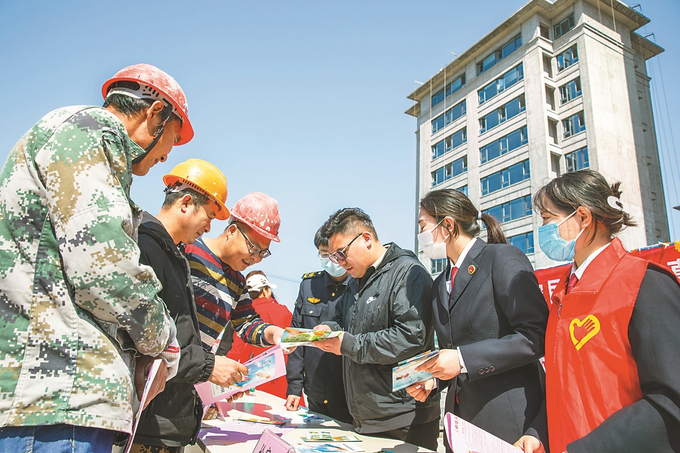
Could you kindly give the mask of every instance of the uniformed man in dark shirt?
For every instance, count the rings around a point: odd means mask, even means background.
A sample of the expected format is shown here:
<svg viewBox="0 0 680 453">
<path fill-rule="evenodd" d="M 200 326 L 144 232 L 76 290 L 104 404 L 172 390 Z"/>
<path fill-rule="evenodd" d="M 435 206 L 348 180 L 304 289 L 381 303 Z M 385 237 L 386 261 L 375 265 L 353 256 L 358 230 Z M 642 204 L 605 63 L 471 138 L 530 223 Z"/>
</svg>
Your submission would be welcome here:
<svg viewBox="0 0 680 453">
<path fill-rule="evenodd" d="M 287 372 L 288 388 L 286 406 L 291 412 L 298 409 L 303 388 L 307 396 L 309 409 L 347 423 L 353 423 L 347 407 L 342 377 L 342 357 L 328 353 L 313 347 L 299 347 L 288 357 Z M 345 291 L 347 282 L 351 278 L 343 268 L 329 261 L 328 238 L 323 234 L 325 224 L 315 233 L 314 242 L 324 270 L 303 274 L 292 320 L 292 327 L 312 328 L 325 321 L 332 319 L 335 313 L 335 306 Z"/>
</svg>

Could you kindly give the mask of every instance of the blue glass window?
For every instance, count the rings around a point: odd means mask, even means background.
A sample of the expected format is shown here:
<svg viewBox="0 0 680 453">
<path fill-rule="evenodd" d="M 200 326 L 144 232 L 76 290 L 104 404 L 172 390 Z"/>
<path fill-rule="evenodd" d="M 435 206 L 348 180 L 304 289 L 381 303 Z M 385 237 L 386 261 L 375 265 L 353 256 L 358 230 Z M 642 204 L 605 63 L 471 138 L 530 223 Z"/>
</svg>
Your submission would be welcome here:
<svg viewBox="0 0 680 453">
<path fill-rule="evenodd" d="M 577 45 L 574 45 L 568 49 L 564 52 L 557 56 L 558 72 L 561 71 L 578 62 L 578 58 Z"/>
<path fill-rule="evenodd" d="M 480 149 L 480 160 L 482 164 L 507 153 L 527 143 L 528 141 L 526 126 L 515 131 L 488 144 Z"/>
<path fill-rule="evenodd" d="M 525 111 L 525 96 L 523 94 L 516 98 L 510 101 L 501 107 L 491 112 L 479 120 L 480 126 L 480 134 L 485 132 L 503 122 L 515 116 L 520 113 Z"/>
<path fill-rule="evenodd" d="M 560 103 L 564 104 L 582 95 L 580 77 L 577 78 L 560 87 L 559 86 L 560 98 Z"/>
<path fill-rule="evenodd" d="M 433 95 L 432 96 L 432 105 L 433 107 L 437 105 L 443 101 L 444 99 L 444 88 Z"/>
<path fill-rule="evenodd" d="M 464 128 L 443 139 L 432 146 L 432 159 L 434 159 L 466 143 L 467 139 L 466 128 Z"/>
<path fill-rule="evenodd" d="M 507 222 L 513 220 L 532 215 L 531 200 L 531 195 L 527 196 L 521 197 L 506 203 L 495 206 L 483 211 L 484 213 L 489 214 L 496 218 L 501 223 Z"/>
<path fill-rule="evenodd" d="M 528 159 L 491 174 L 481 179 L 482 195 L 487 195 L 503 188 L 508 187 L 529 178 L 530 176 L 530 170 L 529 161 Z"/>
<path fill-rule="evenodd" d="M 462 74 L 450 83 L 446 85 L 446 87 L 436 93 L 432 95 L 432 107 L 434 107 L 453 94 L 465 85 L 465 74 Z"/>
<path fill-rule="evenodd" d="M 441 273 L 445 270 L 447 263 L 447 258 L 441 258 L 443 259 L 431 260 L 431 273 L 432 275 Z"/>
<path fill-rule="evenodd" d="M 565 139 L 573 135 L 585 130 L 586 126 L 585 127 L 584 115 L 583 110 L 562 121 L 563 127 L 563 136 Z"/>
<path fill-rule="evenodd" d="M 465 115 L 466 111 L 466 102 L 465 100 L 455 105 L 442 114 L 437 117 L 431 121 L 432 125 L 432 132 L 433 134 L 452 122 Z"/>
<path fill-rule="evenodd" d="M 440 184 L 454 177 L 467 171 L 467 155 L 460 158 L 437 169 L 431 173 L 432 177 L 432 186 Z"/>
<path fill-rule="evenodd" d="M 527 254 L 534 253 L 534 243 L 533 232 L 526 233 L 514 236 L 508 238 L 508 242 L 512 245 L 520 249 L 523 253 Z"/>
<path fill-rule="evenodd" d="M 520 48 L 522 44 L 521 39 L 521 33 L 490 54 L 477 64 L 477 75 L 478 75 L 486 71 L 492 67 L 497 63 L 511 54 L 516 50 Z"/>
<path fill-rule="evenodd" d="M 558 38 L 569 31 L 569 30 L 573 29 L 575 25 L 574 16 L 572 13 L 571 15 L 561 21 L 561 22 L 554 26 L 554 39 Z"/>
<path fill-rule="evenodd" d="M 487 101 L 506 89 L 512 86 L 519 81 L 523 79 L 523 64 L 520 65 L 512 69 L 499 78 L 495 80 L 478 91 L 479 103 L 481 104 Z"/>
<path fill-rule="evenodd" d="M 589 159 L 587 147 L 583 148 L 567 154 L 566 153 L 565 157 L 567 172 L 574 171 L 589 167 Z"/>
<path fill-rule="evenodd" d="M 468 185 L 465 185 L 456 189 L 457 190 L 461 192 L 467 196 L 468 196 Z"/>
</svg>

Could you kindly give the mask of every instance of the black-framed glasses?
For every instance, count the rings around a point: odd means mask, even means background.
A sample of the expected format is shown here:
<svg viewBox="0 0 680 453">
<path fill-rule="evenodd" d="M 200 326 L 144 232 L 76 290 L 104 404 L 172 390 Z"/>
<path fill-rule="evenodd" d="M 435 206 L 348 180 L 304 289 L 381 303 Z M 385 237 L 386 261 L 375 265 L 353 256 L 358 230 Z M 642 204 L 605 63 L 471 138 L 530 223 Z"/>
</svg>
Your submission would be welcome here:
<svg viewBox="0 0 680 453">
<path fill-rule="evenodd" d="M 252 255 L 259 255 L 263 259 L 271 255 L 271 251 L 268 249 L 264 250 L 259 247 L 252 242 L 237 224 L 236 227 L 246 240 L 249 247 L 248 252 Z"/>
<path fill-rule="evenodd" d="M 345 247 L 330 254 L 329 257 L 330 261 L 336 264 L 343 262 L 347 259 L 347 251 L 353 242 L 363 234 L 363 232 L 354 237 Z"/>
</svg>

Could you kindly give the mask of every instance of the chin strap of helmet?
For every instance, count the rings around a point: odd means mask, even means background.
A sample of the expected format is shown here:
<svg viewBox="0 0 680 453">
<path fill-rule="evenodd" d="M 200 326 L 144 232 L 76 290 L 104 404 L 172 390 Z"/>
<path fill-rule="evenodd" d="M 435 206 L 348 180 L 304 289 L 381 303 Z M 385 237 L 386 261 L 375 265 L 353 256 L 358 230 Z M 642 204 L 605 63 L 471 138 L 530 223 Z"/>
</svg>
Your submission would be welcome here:
<svg viewBox="0 0 680 453">
<path fill-rule="evenodd" d="M 136 164 L 142 161 L 146 156 L 155 146 L 160 139 L 165 129 L 166 124 L 172 114 L 172 105 L 164 103 L 164 107 L 160 114 L 161 116 L 161 123 L 156 131 L 153 136 L 154 137 L 152 141 L 145 149 L 145 153 L 144 153 L 133 160 L 132 164 Z"/>
</svg>

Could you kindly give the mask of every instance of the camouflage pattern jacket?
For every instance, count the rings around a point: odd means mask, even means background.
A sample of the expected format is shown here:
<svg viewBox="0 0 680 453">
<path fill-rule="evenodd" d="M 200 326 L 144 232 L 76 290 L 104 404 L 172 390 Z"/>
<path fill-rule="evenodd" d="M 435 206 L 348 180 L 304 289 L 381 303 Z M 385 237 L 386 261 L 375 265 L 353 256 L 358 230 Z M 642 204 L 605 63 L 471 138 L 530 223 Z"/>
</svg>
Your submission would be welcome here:
<svg viewBox="0 0 680 453">
<path fill-rule="evenodd" d="M 162 354 L 167 345 L 176 345 L 175 326 L 157 293 L 161 286 L 151 268 L 139 264 L 140 253 L 135 240 L 141 211 L 129 198 L 132 160 L 145 151 L 131 140 L 119 118 L 102 108 L 78 106 L 55 110 L 44 117 L 20 139 L 11 152 L 0 175 L 0 426 L 67 424 L 130 432 L 132 424 L 133 373 L 135 350 L 154 357 Z M 178 353 L 166 350 L 169 367 L 178 361 Z"/>
</svg>

